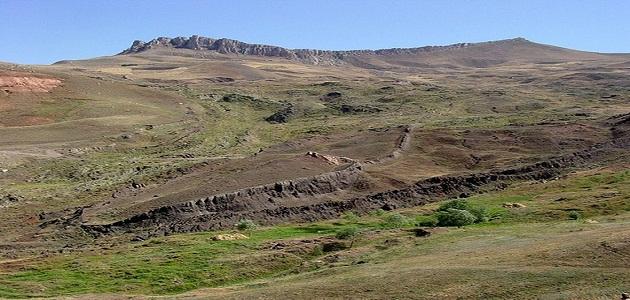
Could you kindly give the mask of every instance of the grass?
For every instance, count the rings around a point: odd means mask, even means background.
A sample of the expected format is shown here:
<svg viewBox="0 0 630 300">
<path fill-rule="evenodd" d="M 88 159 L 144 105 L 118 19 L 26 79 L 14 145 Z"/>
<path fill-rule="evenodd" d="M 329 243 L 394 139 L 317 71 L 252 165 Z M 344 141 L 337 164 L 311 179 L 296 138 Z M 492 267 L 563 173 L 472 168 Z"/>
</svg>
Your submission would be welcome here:
<svg viewBox="0 0 630 300">
<path fill-rule="evenodd" d="M 265 252 L 261 247 L 262 243 L 272 240 L 301 237 L 305 238 L 333 234 L 338 227 L 325 224 L 316 224 L 308 226 L 282 226 L 251 231 L 249 239 L 236 241 L 210 241 L 215 232 L 207 233 L 179 235 L 174 237 L 156 238 L 140 244 L 132 244 L 110 251 L 101 251 L 63 255 L 28 268 L 24 271 L 16 274 L 0 276 L 0 285 L 8 287 L 0 292 L 0 297 L 43 296 L 74 295 L 72 294 L 119 292 L 126 293 L 173 294 L 201 287 L 207 287 L 238 283 L 240 281 L 272 276 L 296 267 L 305 259 L 292 255 Z M 40 287 L 40 292 L 26 292 L 35 284 Z"/>
<path fill-rule="evenodd" d="M 414 222 L 430 216 L 436 205 L 406 210 L 401 213 L 377 212 L 361 216 L 348 212 L 341 219 L 302 225 L 284 225 L 248 230 L 249 239 L 232 241 L 210 241 L 215 232 L 185 234 L 151 239 L 140 243 L 122 244 L 110 249 L 92 250 L 55 256 L 31 261 L 18 269 L 4 270 L 0 277 L 0 297 L 15 298 L 19 297 L 72 295 L 88 293 L 160 294 L 175 294 L 195 289 L 232 285 L 273 278 L 286 278 L 290 284 L 293 272 L 301 273 L 304 264 L 318 259 L 323 253 L 301 255 L 271 251 L 264 246 L 273 241 L 292 239 L 306 239 L 325 236 L 331 237 L 340 232 L 351 228 L 361 232 L 353 249 L 361 255 L 341 264 L 351 266 L 357 259 L 390 266 L 402 263 L 401 272 L 426 283 L 426 277 L 405 273 L 420 269 L 403 267 L 411 263 L 421 266 L 433 258 L 440 266 L 439 270 L 424 269 L 438 278 L 448 277 L 451 282 L 472 282 L 477 269 L 484 270 L 483 278 L 497 284 L 513 285 L 500 278 L 502 273 L 514 282 L 522 282 L 523 286 L 537 286 L 536 292 L 554 293 L 553 285 L 557 284 L 571 290 L 578 284 L 594 276 L 609 276 L 610 280 L 607 284 L 598 283 L 603 291 L 619 285 L 622 272 L 575 268 L 568 278 L 564 270 L 551 268 L 559 261 L 549 260 L 545 244 L 560 236 L 570 237 L 584 235 L 591 239 L 598 230 L 622 230 L 629 219 L 627 202 L 619 207 L 614 197 L 600 201 L 614 207 L 614 213 L 592 207 L 593 198 L 586 196 L 572 202 L 572 207 L 581 211 L 586 217 L 600 219 L 605 225 L 591 225 L 578 220 L 550 218 L 547 212 L 556 210 L 555 196 L 577 190 L 593 189 L 609 191 L 618 188 L 620 197 L 628 199 L 630 175 L 628 171 L 612 171 L 603 170 L 596 174 L 587 173 L 544 184 L 518 185 L 504 191 L 475 196 L 468 199 L 471 203 L 484 207 L 497 216 L 493 221 L 436 234 L 420 243 L 408 240 L 409 236 L 403 229 L 413 227 Z M 484 292 L 478 286 L 469 297 L 506 297 L 497 288 Z M 347 274 L 324 277 L 333 282 L 342 281 L 344 285 L 361 284 Z M 519 202 L 528 206 L 521 211 L 502 208 L 504 202 Z M 413 287 L 429 294 L 439 295 L 440 289 L 426 285 Z M 557 247 L 578 247 L 579 239 L 568 243 L 558 243 Z M 528 244 L 537 247 L 532 256 L 522 251 Z M 356 267 L 345 270 L 334 269 L 333 273 L 362 272 Z M 387 240 L 400 240 L 392 247 L 378 246 Z M 509 261 L 513 259 L 519 265 L 529 259 L 527 266 L 519 270 Z M 622 223 L 605 218 L 620 216 Z M 485 253 L 482 257 L 471 257 L 471 253 Z M 564 258 L 568 263 L 573 260 L 570 256 Z M 308 272 L 298 276 L 312 276 Z M 399 279 L 405 282 L 411 279 Z"/>
<path fill-rule="evenodd" d="M 593 216 L 617 214 L 630 211 L 630 203 L 626 200 L 630 192 L 630 171 L 625 170 L 615 171 L 604 170 L 581 174 L 575 174 L 565 179 L 553 181 L 542 184 L 523 183 L 516 185 L 505 191 L 493 192 L 472 196 L 466 199 L 470 204 L 485 208 L 491 223 L 502 224 L 529 222 L 554 221 L 560 219 L 565 220 L 570 219 L 569 214 L 574 211 L 578 212 L 585 218 Z M 438 204 L 431 204 L 421 208 L 421 215 L 417 220 L 425 220 L 432 217 L 433 211 L 438 208 Z M 507 208 L 503 205 L 507 203 L 519 203 L 527 206 L 523 208 Z"/>
</svg>

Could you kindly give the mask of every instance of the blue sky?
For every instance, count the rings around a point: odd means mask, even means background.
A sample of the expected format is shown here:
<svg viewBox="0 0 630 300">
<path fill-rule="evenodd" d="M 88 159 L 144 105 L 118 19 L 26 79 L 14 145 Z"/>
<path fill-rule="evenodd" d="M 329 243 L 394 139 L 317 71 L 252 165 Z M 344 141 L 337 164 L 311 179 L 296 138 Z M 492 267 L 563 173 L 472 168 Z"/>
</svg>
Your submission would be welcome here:
<svg viewBox="0 0 630 300">
<path fill-rule="evenodd" d="M 158 36 L 189 36 L 195 34 L 218 38 L 226 37 L 254 43 L 264 43 L 292 48 L 349 49 L 408 47 L 494 40 L 522 36 L 533 41 L 577 49 L 602 52 L 630 52 L 630 1 L 620 0 L 565 1 L 561 0 L 431 1 L 372 1 L 368 0 L 292 1 L 217 1 L 174 0 L 170 1 L 76 0 L 37 1 L 33 0 L 0 0 L 0 37 L 4 40 L 0 49 L 0 60 L 19 63 L 43 64 L 65 59 L 76 59 L 115 54 L 128 47 L 134 39 L 149 40 Z"/>
</svg>

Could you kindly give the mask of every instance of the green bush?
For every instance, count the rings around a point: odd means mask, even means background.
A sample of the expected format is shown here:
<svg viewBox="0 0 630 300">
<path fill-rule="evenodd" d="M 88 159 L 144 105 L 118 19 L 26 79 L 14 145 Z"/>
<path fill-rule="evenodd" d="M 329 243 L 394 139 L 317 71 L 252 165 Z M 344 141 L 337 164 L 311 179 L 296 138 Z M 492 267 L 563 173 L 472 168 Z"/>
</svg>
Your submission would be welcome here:
<svg viewBox="0 0 630 300">
<path fill-rule="evenodd" d="M 470 205 L 467 200 L 463 199 L 457 199 L 449 201 L 448 201 L 441 204 L 437 210 L 438 211 L 446 211 L 449 209 L 467 210 L 471 206 Z"/>
<path fill-rule="evenodd" d="M 420 216 L 416 218 L 416 226 L 423 227 L 435 227 L 439 224 L 438 223 L 437 219 L 433 216 Z"/>
<path fill-rule="evenodd" d="M 471 205 L 466 211 L 470 212 L 476 219 L 475 218 L 475 223 L 480 223 L 488 221 L 487 213 L 485 209 L 486 208 Z"/>
<path fill-rule="evenodd" d="M 577 220 L 581 218 L 581 214 L 579 212 L 575 211 L 570 211 L 568 214 L 569 219 L 573 220 Z"/>
<path fill-rule="evenodd" d="M 464 199 L 458 199 L 450 201 L 444 203 L 439 207 L 437 211 L 440 212 L 448 211 L 450 209 L 454 209 L 467 211 L 472 214 L 475 218 L 474 223 L 486 222 L 488 219 L 486 210 L 483 207 L 475 206 Z"/>
<path fill-rule="evenodd" d="M 449 208 L 444 211 L 440 211 L 436 212 L 436 216 L 437 220 L 439 226 L 455 226 L 459 227 L 467 225 L 473 224 L 477 219 L 473 214 L 466 210 L 457 209 L 453 208 Z"/>
<path fill-rule="evenodd" d="M 346 240 L 352 239 L 357 235 L 359 231 L 357 227 L 347 227 L 338 231 L 335 236 L 337 239 L 341 239 Z"/>
<path fill-rule="evenodd" d="M 409 222 L 409 220 L 404 216 L 398 213 L 390 213 L 385 216 L 383 224 L 385 227 L 392 228 L 398 228 L 406 226 Z"/>
<path fill-rule="evenodd" d="M 257 228 L 257 226 L 254 221 L 253 221 L 249 219 L 241 219 L 236 225 L 237 229 L 241 231 L 253 230 Z"/>
</svg>

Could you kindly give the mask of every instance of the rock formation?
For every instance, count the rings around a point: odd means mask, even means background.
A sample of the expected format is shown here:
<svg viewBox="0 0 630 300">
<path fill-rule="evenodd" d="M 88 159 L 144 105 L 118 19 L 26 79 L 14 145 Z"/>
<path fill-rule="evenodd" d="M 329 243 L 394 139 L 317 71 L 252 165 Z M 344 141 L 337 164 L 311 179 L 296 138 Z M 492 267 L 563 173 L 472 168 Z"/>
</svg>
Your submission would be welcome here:
<svg viewBox="0 0 630 300">
<path fill-rule="evenodd" d="M 474 45 L 478 45 L 483 43 L 461 43 L 444 46 L 429 46 L 410 48 L 397 48 L 373 50 L 354 50 L 338 51 L 307 49 L 289 49 L 277 46 L 245 43 L 237 40 L 223 38 L 216 39 L 194 35 L 190 37 L 178 37 L 174 38 L 160 37 L 147 42 L 137 40 L 132 43 L 131 47 L 118 54 L 121 55 L 138 53 L 153 49 L 183 49 L 213 51 L 222 54 L 248 55 L 268 57 L 276 57 L 299 61 L 312 64 L 336 64 L 343 63 L 344 58 L 359 55 L 410 55 L 428 52 L 448 50 L 464 48 Z M 492 42 L 495 43 L 531 43 L 521 38 Z"/>
</svg>

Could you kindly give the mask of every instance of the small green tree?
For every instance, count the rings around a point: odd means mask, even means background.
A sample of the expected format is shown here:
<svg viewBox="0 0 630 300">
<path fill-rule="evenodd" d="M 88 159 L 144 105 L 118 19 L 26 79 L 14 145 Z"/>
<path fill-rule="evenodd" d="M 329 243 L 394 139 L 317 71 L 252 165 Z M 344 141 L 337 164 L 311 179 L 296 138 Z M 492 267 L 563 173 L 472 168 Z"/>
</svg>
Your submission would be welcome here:
<svg viewBox="0 0 630 300">
<path fill-rule="evenodd" d="M 448 208 L 448 209 L 444 211 L 440 211 L 436 212 L 436 216 L 439 226 L 455 226 L 459 227 L 472 224 L 476 221 L 476 217 L 473 214 L 466 210 L 456 209 L 452 208 Z"/>
<path fill-rule="evenodd" d="M 237 229 L 241 231 L 246 231 L 253 230 L 257 228 L 257 226 L 255 222 L 249 219 L 241 219 L 236 225 Z"/>
</svg>

